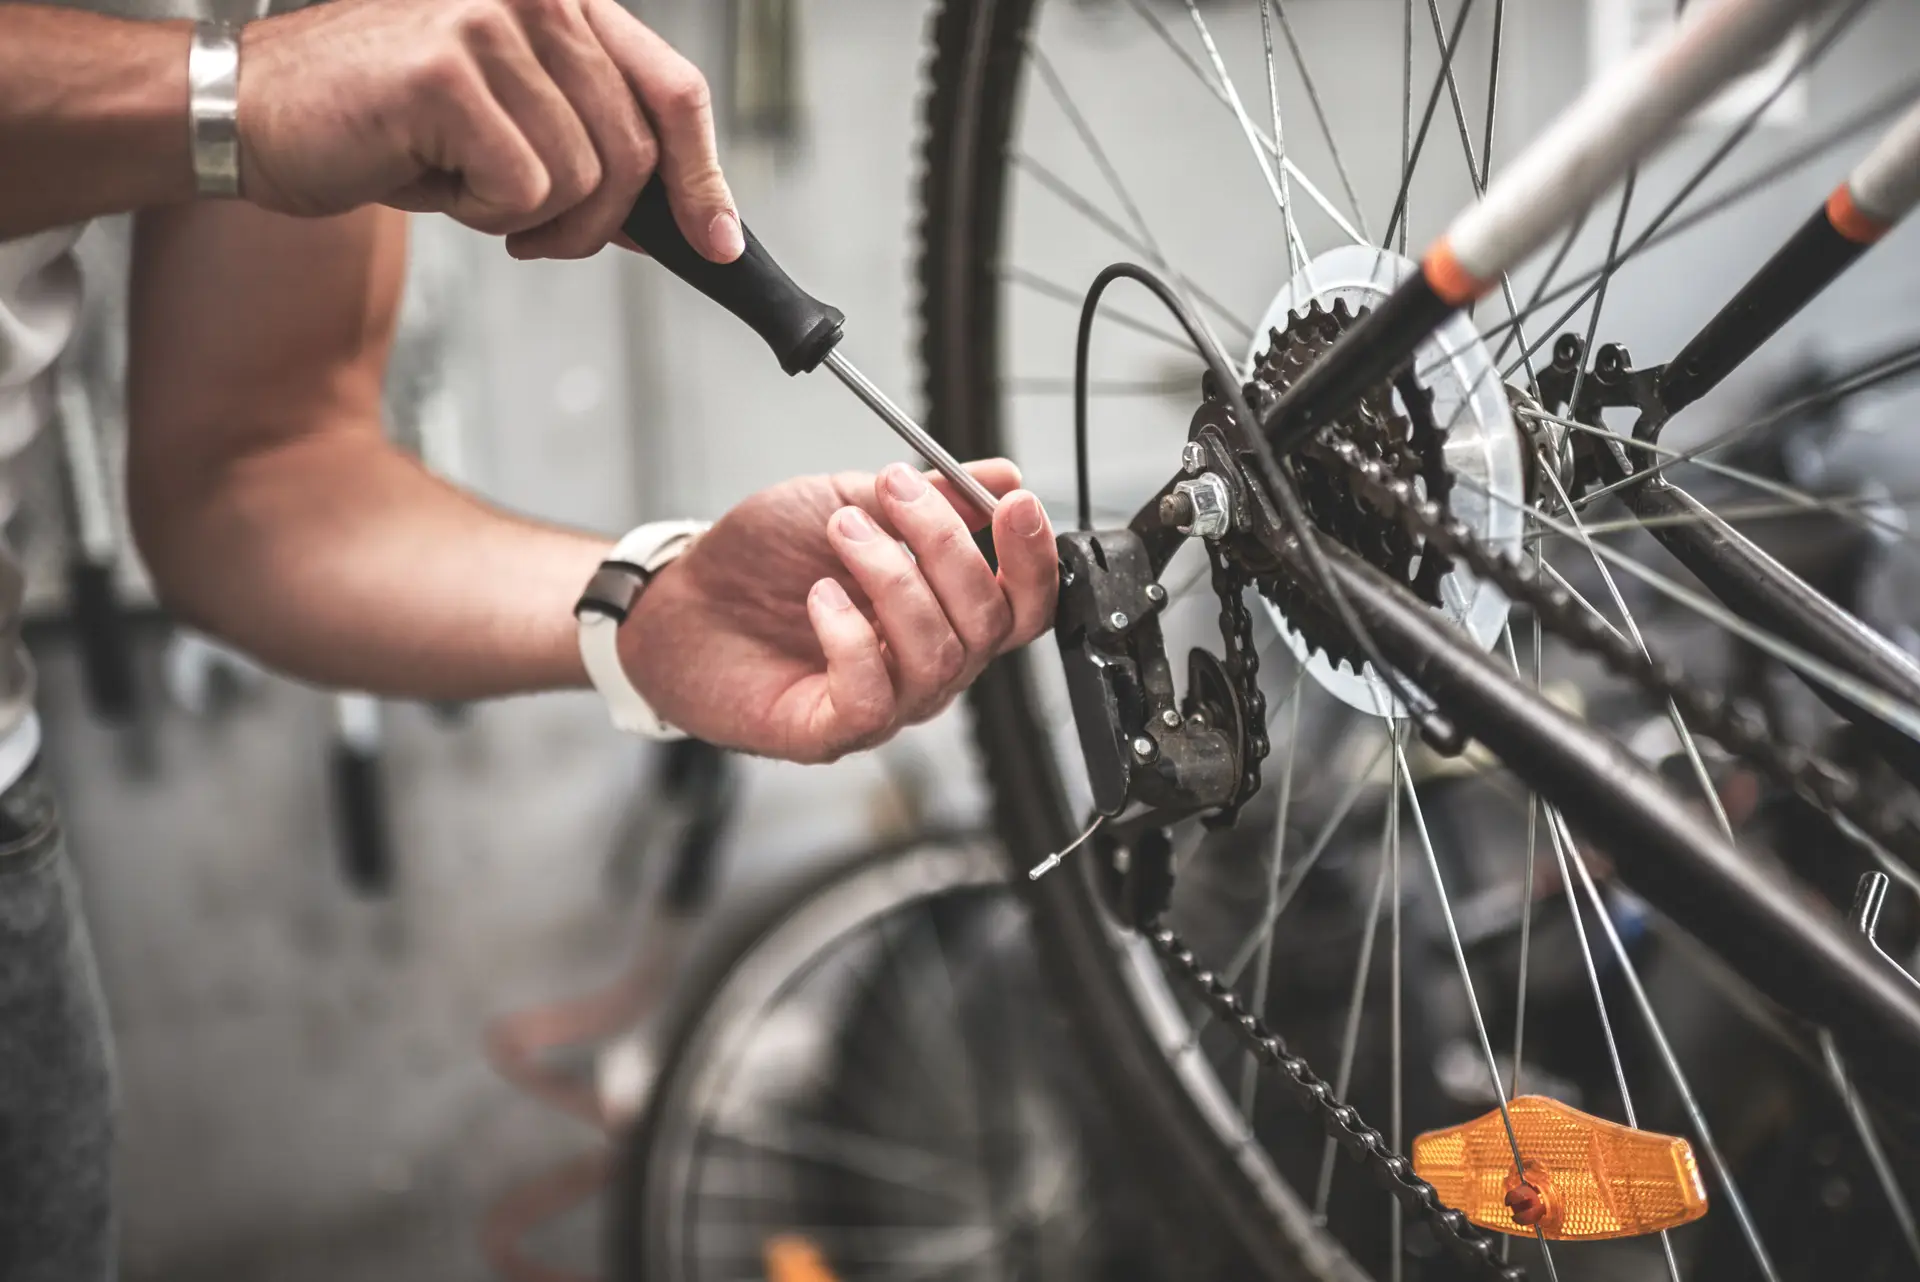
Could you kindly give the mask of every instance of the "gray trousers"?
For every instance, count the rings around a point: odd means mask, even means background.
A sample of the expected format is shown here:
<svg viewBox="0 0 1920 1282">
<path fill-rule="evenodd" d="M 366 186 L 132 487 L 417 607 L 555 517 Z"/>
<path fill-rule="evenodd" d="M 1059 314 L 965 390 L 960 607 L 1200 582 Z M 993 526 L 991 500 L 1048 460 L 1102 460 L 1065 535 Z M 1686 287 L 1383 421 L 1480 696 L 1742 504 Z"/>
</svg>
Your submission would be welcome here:
<svg viewBox="0 0 1920 1282">
<path fill-rule="evenodd" d="M 0 797 L 0 1278 L 8 1282 L 108 1282 L 115 1272 L 111 1188 L 114 1093 L 111 1051 L 105 1011 L 73 869 L 64 848 L 51 794 L 37 763 Z"/>
</svg>

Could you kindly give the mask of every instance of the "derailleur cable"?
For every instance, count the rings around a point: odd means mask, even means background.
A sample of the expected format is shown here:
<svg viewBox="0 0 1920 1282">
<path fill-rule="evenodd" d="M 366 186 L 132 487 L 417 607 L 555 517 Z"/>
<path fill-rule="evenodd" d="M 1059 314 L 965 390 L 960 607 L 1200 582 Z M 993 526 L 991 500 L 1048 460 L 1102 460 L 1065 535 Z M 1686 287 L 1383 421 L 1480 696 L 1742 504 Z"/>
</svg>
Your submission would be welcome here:
<svg viewBox="0 0 1920 1282">
<path fill-rule="evenodd" d="M 1290 463 L 1276 457 L 1262 432 L 1234 369 L 1195 314 L 1162 277 L 1136 264 L 1118 261 L 1097 275 L 1083 302 L 1077 336 L 1074 384 L 1075 440 L 1080 530 L 1092 530 L 1088 438 L 1089 372 L 1092 327 L 1103 293 L 1116 279 L 1130 279 L 1146 287 L 1178 321 L 1197 354 L 1201 355 L 1227 403 L 1230 425 L 1244 452 L 1251 455 L 1267 488 L 1280 505 L 1284 521 L 1343 626 L 1354 639 L 1397 703 L 1430 743 L 1457 743 L 1457 733 L 1424 697 L 1416 700 L 1400 674 L 1387 662 L 1334 575 L 1296 489 Z"/>
</svg>

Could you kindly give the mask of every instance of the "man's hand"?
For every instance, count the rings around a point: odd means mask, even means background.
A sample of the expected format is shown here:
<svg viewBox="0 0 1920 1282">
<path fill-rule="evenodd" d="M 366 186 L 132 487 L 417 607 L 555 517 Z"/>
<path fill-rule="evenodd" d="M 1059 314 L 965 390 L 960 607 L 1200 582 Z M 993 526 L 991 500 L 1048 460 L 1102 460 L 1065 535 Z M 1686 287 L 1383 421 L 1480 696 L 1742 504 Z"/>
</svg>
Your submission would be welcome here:
<svg viewBox="0 0 1920 1282">
<path fill-rule="evenodd" d="M 992 526 L 999 574 L 989 567 L 969 533 L 986 521 L 943 481 L 895 464 L 879 476 L 855 473 L 794 479 L 747 498 L 654 580 L 622 632 L 623 655 L 637 686 L 660 715 L 690 733 L 724 746 L 804 762 L 829 761 L 936 715 L 997 656 L 1038 637 L 1051 623 L 1057 590 L 1057 560 L 1051 527 L 1036 497 L 1015 488 L 1020 476 L 1012 463 L 996 459 L 968 467 L 1001 501 Z"/>
<path fill-rule="evenodd" d="M 691 244 L 716 262 L 732 261 L 744 247 L 740 222 L 718 164 L 708 86 L 694 67 L 613 0 L 336 0 L 243 28 L 239 113 L 243 193 L 267 209 L 302 215 L 334 214 L 374 202 L 418 212 L 442 212 L 483 232 L 506 235 L 509 251 L 520 257 L 578 258 L 594 254 L 612 238 L 657 164 L 664 174 L 678 223 Z"/>
</svg>

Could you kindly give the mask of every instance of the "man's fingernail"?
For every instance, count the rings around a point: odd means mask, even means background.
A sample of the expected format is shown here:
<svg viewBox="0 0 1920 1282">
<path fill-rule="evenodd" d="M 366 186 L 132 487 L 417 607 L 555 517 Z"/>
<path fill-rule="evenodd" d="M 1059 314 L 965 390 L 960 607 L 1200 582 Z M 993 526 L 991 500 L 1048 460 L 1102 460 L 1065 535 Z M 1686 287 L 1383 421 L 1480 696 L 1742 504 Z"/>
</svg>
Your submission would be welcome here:
<svg viewBox="0 0 1920 1282">
<path fill-rule="evenodd" d="M 877 535 L 877 528 L 864 512 L 856 508 L 842 509 L 838 519 L 838 524 L 842 535 L 850 540 L 858 542 L 868 541 Z"/>
<path fill-rule="evenodd" d="M 814 592 L 817 601 L 824 607 L 831 610 L 841 610 L 850 608 L 851 601 L 843 586 L 836 580 L 830 578 L 821 580 L 815 587 Z"/>
<path fill-rule="evenodd" d="M 1024 537 L 1031 537 L 1040 533 L 1044 524 L 1043 510 L 1037 497 L 1029 493 L 1023 493 L 1016 498 L 1011 506 L 1010 523 L 1015 534 Z"/>
<path fill-rule="evenodd" d="M 887 489 L 895 499 L 905 502 L 915 501 L 928 490 L 927 483 L 918 471 L 904 464 L 896 463 L 887 467 L 883 473 Z"/>
<path fill-rule="evenodd" d="M 741 222 L 732 210 L 725 210 L 714 216 L 709 226 L 710 249 L 723 260 L 731 261 L 739 257 L 744 251 L 745 245 Z"/>
</svg>

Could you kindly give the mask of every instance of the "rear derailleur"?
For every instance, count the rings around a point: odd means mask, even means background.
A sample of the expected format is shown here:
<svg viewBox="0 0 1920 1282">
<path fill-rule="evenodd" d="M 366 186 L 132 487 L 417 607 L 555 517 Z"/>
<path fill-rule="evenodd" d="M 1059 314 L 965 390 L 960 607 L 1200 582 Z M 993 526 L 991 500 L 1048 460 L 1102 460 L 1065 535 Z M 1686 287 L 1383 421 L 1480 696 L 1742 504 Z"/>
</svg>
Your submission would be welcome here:
<svg viewBox="0 0 1920 1282">
<path fill-rule="evenodd" d="M 1238 598 L 1246 582 L 1234 550 L 1221 545 L 1246 527 L 1249 482 L 1218 433 L 1202 428 L 1183 454 L 1183 471 L 1124 529 L 1062 534 L 1058 539 L 1062 584 L 1055 629 L 1096 812 L 1110 821 L 1130 810 L 1128 829 L 1159 828 L 1196 814 L 1226 824 L 1258 787 L 1258 760 L 1265 755 L 1264 700 L 1251 673 L 1250 619 Z M 1200 647 L 1188 652 L 1185 695 L 1179 697 L 1159 618 L 1170 597 L 1158 576 L 1186 538 L 1204 539 L 1214 563 L 1214 586 L 1221 594 L 1227 661 Z"/>
</svg>

